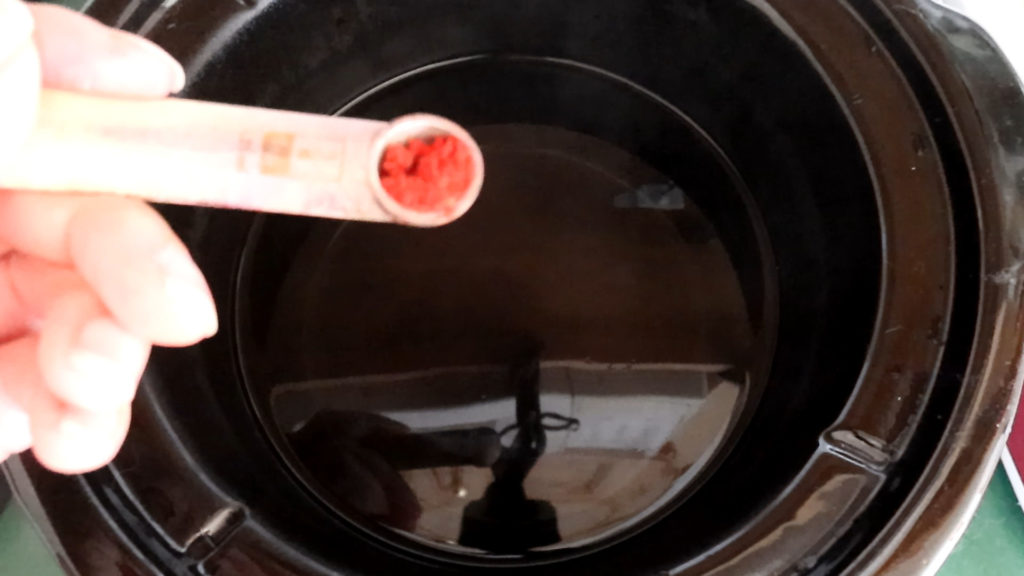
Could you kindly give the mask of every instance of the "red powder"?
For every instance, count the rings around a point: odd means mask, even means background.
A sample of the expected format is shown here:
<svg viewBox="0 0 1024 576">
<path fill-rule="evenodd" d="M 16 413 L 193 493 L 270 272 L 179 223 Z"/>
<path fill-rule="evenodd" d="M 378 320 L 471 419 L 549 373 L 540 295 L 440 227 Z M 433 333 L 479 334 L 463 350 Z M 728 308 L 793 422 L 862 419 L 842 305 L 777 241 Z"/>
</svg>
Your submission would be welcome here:
<svg viewBox="0 0 1024 576">
<path fill-rule="evenodd" d="M 412 139 L 406 142 L 387 146 L 379 166 L 379 176 L 384 189 L 394 200 L 404 207 L 419 212 L 451 212 L 468 190 L 474 176 L 473 162 L 468 146 L 460 140 L 452 136 L 440 136 L 426 139 Z"/>
</svg>

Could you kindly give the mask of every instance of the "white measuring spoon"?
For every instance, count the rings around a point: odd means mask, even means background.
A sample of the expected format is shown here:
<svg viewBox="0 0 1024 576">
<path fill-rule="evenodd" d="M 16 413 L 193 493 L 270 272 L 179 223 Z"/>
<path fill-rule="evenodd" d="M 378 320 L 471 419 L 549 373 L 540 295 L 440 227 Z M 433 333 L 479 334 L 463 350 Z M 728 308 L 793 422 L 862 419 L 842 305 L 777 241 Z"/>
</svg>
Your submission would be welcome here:
<svg viewBox="0 0 1024 576">
<path fill-rule="evenodd" d="M 43 90 L 35 132 L 10 162 L 0 165 L 0 188 L 62 193 L 124 195 L 162 203 L 204 206 L 363 221 L 390 222 L 415 226 L 436 226 L 452 221 L 466 212 L 476 199 L 483 181 L 483 160 L 478 145 L 461 126 L 440 117 L 416 114 L 385 122 L 202 102 L 182 99 L 134 100 Z M 455 206 L 434 212 L 414 211 L 396 202 L 382 187 L 377 168 L 387 145 L 443 135 L 452 136 L 467 144 L 473 164 L 473 181 Z"/>
</svg>

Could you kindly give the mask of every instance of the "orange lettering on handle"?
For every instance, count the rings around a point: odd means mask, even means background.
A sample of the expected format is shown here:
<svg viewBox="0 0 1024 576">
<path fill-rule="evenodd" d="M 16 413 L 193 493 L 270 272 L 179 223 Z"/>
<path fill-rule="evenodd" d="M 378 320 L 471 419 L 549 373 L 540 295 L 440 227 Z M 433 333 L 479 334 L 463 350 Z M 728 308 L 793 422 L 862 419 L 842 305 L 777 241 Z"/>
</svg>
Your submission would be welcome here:
<svg viewBox="0 0 1024 576">
<path fill-rule="evenodd" d="M 261 173 L 268 175 L 288 175 L 291 168 L 291 158 L 295 135 L 290 133 L 268 132 L 263 136 L 260 169 Z"/>
</svg>

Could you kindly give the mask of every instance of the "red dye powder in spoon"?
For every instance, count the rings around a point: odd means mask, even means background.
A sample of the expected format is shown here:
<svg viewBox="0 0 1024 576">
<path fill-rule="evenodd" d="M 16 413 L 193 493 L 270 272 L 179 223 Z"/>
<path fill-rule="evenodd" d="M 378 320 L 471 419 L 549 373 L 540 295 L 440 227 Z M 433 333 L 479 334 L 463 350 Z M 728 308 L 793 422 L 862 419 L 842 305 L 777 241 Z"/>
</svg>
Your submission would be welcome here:
<svg viewBox="0 0 1024 576">
<path fill-rule="evenodd" d="M 385 192 L 405 208 L 419 212 L 446 213 L 453 211 L 467 191 L 474 178 L 473 162 L 468 146 L 456 137 L 446 135 L 427 138 L 418 138 L 390 145 L 386 148 L 379 166 L 379 177 Z"/>
</svg>

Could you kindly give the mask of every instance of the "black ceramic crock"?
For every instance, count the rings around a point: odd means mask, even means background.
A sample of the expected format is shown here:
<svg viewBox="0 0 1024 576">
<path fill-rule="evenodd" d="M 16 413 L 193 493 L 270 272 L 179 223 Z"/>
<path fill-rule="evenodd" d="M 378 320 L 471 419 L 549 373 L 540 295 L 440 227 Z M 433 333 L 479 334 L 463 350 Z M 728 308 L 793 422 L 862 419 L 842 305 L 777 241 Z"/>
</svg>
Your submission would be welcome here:
<svg viewBox="0 0 1024 576">
<path fill-rule="evenodd" d="M 1024 101 L 1016 76 L 990 40 L 971 21 L 924 0 L 674 0 L 669 2 L 318 0 L 94 0 L 86 11 L 100 20 L 154 39 L 185 63 L 190 80 L 183 97 L 314 112 L 387 118 L 417 109 L 447 115 L 484 139 L 489 178 L 475 211 L 446 231 L 408 232 L 214 210 L 162 208 L 209 278 L 223 320 L 220 335 L 193 348 L 155 351 L 136 405 L 132 431 L 118 460 L 99 472 L 72 478 L 46 473 L 28 456 L 7 463 L 7 474 L 69 573 L 84 574 L 350 575 L 503 573 L 540 575 L 933 574 L 965 527 L 996 464 L 1020 387 L 1024 238 Z M 515 510 L 466 506 L 462 541 L 437 542 L 398 519 L 368 519 L 349 491 L 331 499 L 299 459 L 323 448 L 276 421 L 272 379 L 423 369 L 409 342 L 469 342 L 472 359 L 515 361 L 513 351 L 525 353 L 525 381 L 579 355 L 637 367 L 670 357 L 677 332 L 649 328 L 691 315 L 704 340 L 725 343 L 685 358 L 744 368 L 714 373 L 744 386 L 720 438 L 681 485 L 643 513 L 597 536 L 568 542 L 565 510 L 531 498 Z M 717 262 L 728 263 L 742 327 L 726 332 L 722 318 L 706 318 L 715 278 L 681 274 L 680 305 L 663 291 L 642 291 L 619 300 L 587 286 L 586 265 L 632 241 L 637 259 L 671 258 L 672 249 L 652 231 L 668 221 L 684 246 L 714 246 Z M 528 472 L 557 435 L 591 421 L 532 411 L 527 386 L 515 392 L 517 441 L 499 446 L 504 464 L 472 452 L 500 477 L 521 464 Z M 535 343 L 519 329 L 553 321 L 581 298 L 576 333 L 611 335 L 576 348 L 547 333 Z M 609 168 L 608 182 L 636 177 L 604 205 L 590 202 L 581 175 Z M 435 468 L 492 430 L 484 425 L 477 436 L 415 435 L 416 446 L 447 447 Z M 563 251 L 612 218 L 591 256 Z M 510 519 L 524 522 L 523 540 L 479 536 Z M 475 288 L 450 309 L 440 306 L 454 277 Z M 617 260 L 629 286 L 643 285 L 641 262 Z M 654 195 L 659 213 L 623 216 L 607 207 L 636 209 Z M 565 269 L 538 297 L 534 281 Z M 538 313 L 566 285 L 567 301 Z M 363 409 L 373 402 L 354 395 L 345 408 Z M 613 279 L 604 263 L 594 278 Z"/>
</svg>

